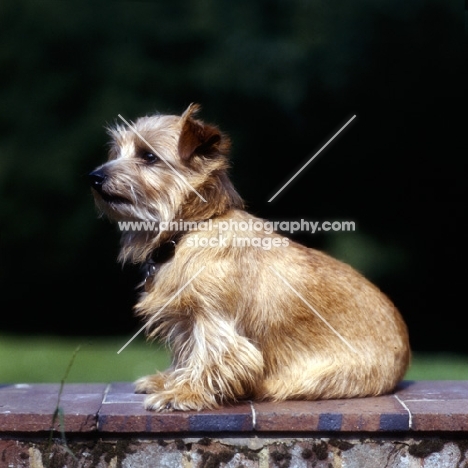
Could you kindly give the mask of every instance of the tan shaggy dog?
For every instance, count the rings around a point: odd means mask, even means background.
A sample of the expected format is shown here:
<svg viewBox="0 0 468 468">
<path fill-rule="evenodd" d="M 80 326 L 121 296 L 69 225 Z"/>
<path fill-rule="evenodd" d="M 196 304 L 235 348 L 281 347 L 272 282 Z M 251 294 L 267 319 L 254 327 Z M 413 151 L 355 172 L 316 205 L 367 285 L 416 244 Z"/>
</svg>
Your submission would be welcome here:
<svg viewBox="0 0 468 468">
<path fill-rule="evenodd" d="M 399 313 L 387 297 L 351 267 L 320 252 L 300 245 L 274 232 L 258 229 L 263 221 L 243 211 L 243 202 L 227 176 L 229 139 L 215 127 L 195 118 L 200 106 L 191 104 L 182 116 L 156 115 L 140 118 L 131 127 L 118 125 L 109 131 L 112 137 L 109 161 L 89 174 L 97 207 L 113 221 L 150 221 L 154 229 L 127 229 L 122 232 L 121 261 L 145 264 L 148 272 L 144 289 L 136 308 L 137 314 L 146 321 L 149 337 L 164 339 L 173 352 L 172 366 L 164 372 L 142 378 L 136 382 L 136 392 L 147 393 L 145 408 L 155 410 L 199 410 L 245 399 L 264 400 L 349 398 L 383 394 L 391 391 L 405 374 L 410 357 L 407 329 Z"/>
</svg>

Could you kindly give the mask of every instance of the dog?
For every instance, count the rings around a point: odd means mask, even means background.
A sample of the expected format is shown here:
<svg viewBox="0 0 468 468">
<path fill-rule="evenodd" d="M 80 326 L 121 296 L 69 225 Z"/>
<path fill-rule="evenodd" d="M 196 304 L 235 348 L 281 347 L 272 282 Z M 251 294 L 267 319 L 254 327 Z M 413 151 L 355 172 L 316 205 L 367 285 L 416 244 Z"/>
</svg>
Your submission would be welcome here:
<svg viewBox="0 0 468 468">
<path fill-rule="evenodd" d="M 131 229 L 122 231 L 119 261 L 145 265 L 146 277 L 135 311 L 146 323 L 148 337 L 162 339 L 172 351 L 172 365 L 163 372 L 141 378 L 136 383 L 136 393 L 146 393 L 145 408 L 158 411 L 211 409 L 243 400 L 263 401 L 335 399 L 374 396 L 391 392 L 403 377 L 409 365 L 411 355 L 407 328 L 400 314 L 387 296 L 351 267 L 319 251 L 303 246 L 275 232 L 259 229 L 263 221 L 244 210 L 244 203 L 228 177 L 230 140 L 218 127 L 198 119 L 200 105 L 192 104 L 180 115 L 148 115 L 129 125 L 117 124 L 108 130 L 111 138 L 108 162 L 88 174 L 97 208 L 111 220 L 119 222 L 150 222 L 154 229 Z"/>
</svg>

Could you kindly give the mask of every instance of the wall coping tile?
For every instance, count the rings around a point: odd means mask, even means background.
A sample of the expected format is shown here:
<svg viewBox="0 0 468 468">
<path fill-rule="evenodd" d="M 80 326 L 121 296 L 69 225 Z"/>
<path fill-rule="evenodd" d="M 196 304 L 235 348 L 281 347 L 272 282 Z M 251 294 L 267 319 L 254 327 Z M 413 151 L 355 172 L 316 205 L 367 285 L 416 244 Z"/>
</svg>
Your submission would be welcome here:
<svg viewBox="0 0 468 468">
<path fill-rule="evenodd" d="M 145 395 L 135 394 L 131 383 L 119 382 L 108 384 L 65 384 L 58 402 L 60 384 L 22 384 L 0 385 L 0 433 L 34 433 L 51 430 L 53 417 L 59 403 L 63 416 L 63 428 L 59 418 L 55 419 L 53 430 L 63 430 L 68 433 L 135 434 L 219 433 L 255 434 L 264 433 L 316 433 L 333 434 L 360 432 L 381 434 L 399 432 L 415 433 L 422 432 L 459 432 L 468 431 L 468 381 L 403 381 L 392 394 L 376 397 L 336 400 L 269 402 L 244 402 L 214 410 L 158 413 L 145 410 L 142 405 Z"/>
</svg>

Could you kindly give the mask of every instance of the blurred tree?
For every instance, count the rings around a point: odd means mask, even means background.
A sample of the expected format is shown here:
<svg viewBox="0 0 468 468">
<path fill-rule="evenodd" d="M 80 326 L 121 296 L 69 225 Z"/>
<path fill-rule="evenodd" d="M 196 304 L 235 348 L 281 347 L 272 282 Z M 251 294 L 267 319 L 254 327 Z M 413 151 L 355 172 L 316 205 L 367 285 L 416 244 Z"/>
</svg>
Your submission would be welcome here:
<svg viewBox="0 0 468 468">
<path fill-rule="evenodd" d="M 123 273 L 115 262 L 118 246 L 117 230 L 106 222 L 97 220 L 85 174 L 106 158 L 106 128 L 119 113 L 131 119 L 150 112 L 181 112 L 192 100 L 203 104 L 203 119 L 214 121 L 233 136 L 233 179 L 254 212 L 264 217 L 326 219 L 337 217 L 357 220 L 361 235 L 352 242 L 323 237 L 297 236 L 306 243 L 328 248 L 352 262 L 367 256 L 367 265 L 376 247 L 387 250 L 379 258 L 383 265 L 368 271 L 395 300 L 413 326 L 426 332 L 414 335 L 417 346 L 432 346 L 435 322 L 441 307 L 455 308 L 455 302 L 444 291 L 451 286 L 461 287 L 461 278 L 450 258 L 452 246 L 460 239 L 459 228 L 464 212 L 460 130 L 454 109 L 462 90 L 462 41 L 455 3 L 444 0 L 327 2 L 318 0 L 190 1 L 72 3 L 55 1 L 40 2 L 4 0 L 0 6 L 0 193 L 0 281 L 8 317 L 1 326 L 5 330 L 68 333 L 125 333 L 137 324 L 130 314 L 138 272 L 128 268 Z M 335 142 L 272 205 L 265 202 L 353 113 L 359 115 L 352 127 Z M 424 227 L 430 217 L 451 215 L 449 226 Z M 458 345 L 451 335 L 442 344 L 449 349 Z M 442 255 L 431 254 L 437 245 Z M 442 291 L 434 298 L 437 284 Z"/>
</svg>

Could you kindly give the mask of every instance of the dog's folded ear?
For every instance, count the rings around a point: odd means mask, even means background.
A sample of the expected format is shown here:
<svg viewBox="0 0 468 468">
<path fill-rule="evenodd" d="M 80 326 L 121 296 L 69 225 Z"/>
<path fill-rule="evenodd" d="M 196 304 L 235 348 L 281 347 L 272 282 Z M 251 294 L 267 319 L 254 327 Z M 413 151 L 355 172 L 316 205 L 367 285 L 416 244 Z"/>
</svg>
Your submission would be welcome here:
<svg viewBox="0 0 468 468">
<path fill-rule="evenodd" d="M 225 154 L 229 148 L 229 141 L 220 131 L 216 126 L 206 124 L 200 120 L 196 120 L 192 117 L 201 107 L 197 104 L 191 104 L 181 117 L 183 127 L 180 134 L 178 146 L 179 154 L 182 160 L 188 161 L 192 156 L 197 155 L 211 158 L 221 154 Z"/>
</svg>

